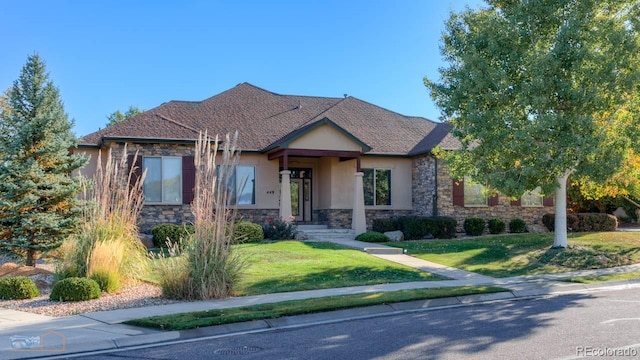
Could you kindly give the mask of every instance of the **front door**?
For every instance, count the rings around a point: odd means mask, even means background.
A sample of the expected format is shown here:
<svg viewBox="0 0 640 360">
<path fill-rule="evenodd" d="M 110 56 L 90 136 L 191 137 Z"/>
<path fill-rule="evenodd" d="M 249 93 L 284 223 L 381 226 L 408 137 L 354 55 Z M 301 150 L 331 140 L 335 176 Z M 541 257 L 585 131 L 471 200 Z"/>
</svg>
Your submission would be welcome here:
<svg viewBox="0 0 640 360">
<path fill-rule="evenodd" d="M 310 171 L 307 169 L 302 170 L 296 169 L 292 169 L 292 175 L 296 175 L 296 177 L 292 176 L 290 180 L 291 200 L 291 205 L 292 215 L 297 222 L 304 221 L 312 221 L 311 200 L 311 184 Z"/>
</svg>

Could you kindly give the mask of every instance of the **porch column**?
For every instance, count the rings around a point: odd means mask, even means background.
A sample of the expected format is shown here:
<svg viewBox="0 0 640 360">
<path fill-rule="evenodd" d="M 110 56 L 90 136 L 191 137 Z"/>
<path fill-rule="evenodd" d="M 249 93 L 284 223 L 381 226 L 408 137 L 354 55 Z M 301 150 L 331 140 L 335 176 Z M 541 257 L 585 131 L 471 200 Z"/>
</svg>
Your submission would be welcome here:
<svg viewBox="0 0 640 360">
<path fill-rule="evenodd" d="M 292 212 L 291 207 L 291 197 L 290 178 L 291 170 L 280 170 L 281 180 L 280 203 L 279 215 L 282 220 L 289 222 L 291 219 Z"/>
<path fill-rule="evenodd" d="M 355 173 L 354 190 L 354 199 L 352 219 L 352 229 L 355 231 L 356 235 L 366 232 L 366 220 L 364 204 L 363 176 L 363 172 L 359 171 Z"/>
</svg>

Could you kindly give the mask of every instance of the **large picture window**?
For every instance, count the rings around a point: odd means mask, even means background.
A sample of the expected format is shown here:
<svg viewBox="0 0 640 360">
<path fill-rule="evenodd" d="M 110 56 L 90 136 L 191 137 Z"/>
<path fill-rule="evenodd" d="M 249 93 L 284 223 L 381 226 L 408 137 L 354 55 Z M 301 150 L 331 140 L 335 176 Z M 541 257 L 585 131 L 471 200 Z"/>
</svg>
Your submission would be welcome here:
<svg viewBox="0 0 640 360">
<path fill-rule="evenodd" d="M 363 178 L 364 196 L 365 204 L 370 206 L 375 205 L 391 205 L 391 170 L 387 169 L 362 169 L 363 173 Z"/>
<path fill-rule="evenodd" d="M 233 205 L 251 205 L 255 204 L 255 167 L 238 165 L 235 170 L 235 173 L 229 176 L 225 189 L 230 192 L 230 199 L 229 203 Z"/>
<path fill-rule="evenodd" d="M 486 193 L 485 186 L 479 183 L 475 182 L 469 177 L 464 176 L 464 206 L 488 206 L 488 199 Z"/>
<path fill-rule="evenodd" d="M 542 207 L 543 205 L 543 197 L 540 192 L 542 190 L 538 187 L 532 191 L 526 192 L 521 198 L 521 206 L 528 207 Z"/>
<path fill-rule="evenodd" d="M 143 157 L 143 167 L 147 172 L 143 186 L 143 190 L 146 203 L 155 203 L 178 204 L 182 202 L 182 158 L 178 157 Z"/>
</svg>

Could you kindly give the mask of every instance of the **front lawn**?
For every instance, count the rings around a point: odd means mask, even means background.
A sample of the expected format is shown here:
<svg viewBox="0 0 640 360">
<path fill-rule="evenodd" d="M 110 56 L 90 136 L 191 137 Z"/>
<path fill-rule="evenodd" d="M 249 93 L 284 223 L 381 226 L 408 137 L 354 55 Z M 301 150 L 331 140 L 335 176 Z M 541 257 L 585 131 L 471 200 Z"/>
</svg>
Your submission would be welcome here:
<svg viewBox="0 0 640 360">
<path fill-rule="evenodd" d="M 550 249 L 553 243 L 553 234 L 514 234 L 463 239 L 464 240 L 430 240 L 387 243 L 387 245 L 405 248 L 408 254 L 425 260 L 493 277 L 504 277 L 562 272 L 598 268 L 603 268 L 640 263 L 640 233 L 628 232 L 603 232 L 599 233 L 569 233 L 569 249 L 565 250 Z"/>
<path fill-rule="evenodd" d="M 599 275 L 591 276 L 575 277 L 564 279 L 562 281 L 578 283 L 589 284 L 595 283 L 612 281 L 631 280 L 640 279 L 640 274 L 639 270 L 634 272 L 618 273 L 613 274 Z"/>
<path fill-rule="evenodd" d="M 476 294 L 482 294 L 509 291 L 503 288 L 487 286 L 465 286 L 456 287 L 417 289 L 388 292 L 367 293 L 280 302 L 234 308 L 186 313 L 145 318 L 126 321 L 125 324 L 168 330 L 182 330 L 239 322 L 264 319 L 271 319 L 286 316 L 305 314 L 358 307 L 399 302 Z"/>
<path fill-rule="evenodd" d="M 244 254 L 248 264 L 239 286 L 239 296 L 341 287 L 403 282 L 444 280 L 445 278 L 371 256 L 361 251 L 346 248 L 335 244 L 320 242 L 278 241 L 236 245 L 236 249 Z M 152 270 L 143 280 L 157 283 L 157 276 Z M 157 259 L 153 262 L 163 261 Z"/>
</svg>

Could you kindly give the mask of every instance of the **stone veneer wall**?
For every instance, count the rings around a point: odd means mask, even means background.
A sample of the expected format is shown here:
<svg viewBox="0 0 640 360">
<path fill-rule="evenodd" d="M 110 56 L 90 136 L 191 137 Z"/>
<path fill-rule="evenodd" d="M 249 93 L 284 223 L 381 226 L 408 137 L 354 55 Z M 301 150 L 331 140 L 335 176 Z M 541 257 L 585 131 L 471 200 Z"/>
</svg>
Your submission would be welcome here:
<svg viewBox="0 0 640 360">
<path fill-rule="evenodd" d="M 433 203 L 436 190 L 435 164 L 436 160 L 431 156 L 422 156 L 413 159 L 412 174 L 412 202 L 413 214 L 421 216 L 433 216 Z"/>
<path fill-rule="evenodd" d="M 463 232 L 463 223 L 466 218 L 473 217 L 482 218 L 486 220 L 493 218 L 499 218 L 505 221 L 508 231 L 508 223 L 515 218 L 519 218 L 523 220 L 528 224 L 542 224 L 542 216 L 546 213 L 554 213 L 554 206 L 533 207 L 511 206 L 509 198 L 500 193 L 497 206 L 475 207 L 453 206 L 453 181 L 447 173 L 446 165 L 439 161 L 438 178 L 438 203 L 439 215 L 454 217 L 458 222 L 458 232 Z"/>
</svg>

